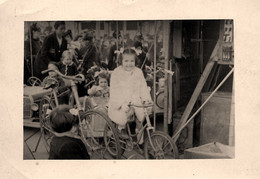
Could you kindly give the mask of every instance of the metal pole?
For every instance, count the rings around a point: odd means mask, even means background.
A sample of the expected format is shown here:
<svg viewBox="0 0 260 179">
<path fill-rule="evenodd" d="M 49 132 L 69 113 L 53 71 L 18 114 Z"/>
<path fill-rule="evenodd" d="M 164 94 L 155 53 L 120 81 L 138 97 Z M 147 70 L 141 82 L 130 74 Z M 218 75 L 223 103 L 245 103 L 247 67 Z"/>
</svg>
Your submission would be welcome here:
<svg viewBox="0 0 260 179">
<path fill-rule="evenodd" d="M 168 120 L 169 100 L 169 96 L 168 94 L 169 90 L 169 85 L 168 80 L 170 75 L 167 73 L 165 73 L 164 78 L 165 85 L 164 86 L 164 117 L 163 126 L 164 132 L 168 133 Z M 164 67 L 167 71 L 168 70 L 169 64 L 168 65 L 169 60 L 168 56 L 169 52 L 169 23 L 168 21 L 164 21 L 162 22 L 163 30 L 163 42 L 164 56 L 165 58 Z"/>
<path fill-rule="evenodd" d="M 33 63 L 32 50 L 32 38 L 31 29 L 31 25 L 29 25 L 29 36 L 30 46 L 30 50 L 31 64 L 31 76 L 33 76 Z"/>
<path fill-rule="evenodd" d="M 117 33 L 119 33 L 118 26 L 118 21 L 116 21 L 116 39 L 117 37 L 116 44 L 116 49 L 119 50 L 118 38 L 119 34 Z M 118 67 L 119 63 L 119 55 L 117 52 L 116 57 L 116 64 Z"/>
<path fill-rule="evenodd" d="M 229 134 L 229 144 L 230 146 L 234 146 L 235 144 L 234 135 L 235 137 L 235 127 L 234 129 L 235 123 L 235 118 L 234 120 L 235 116 L 234 111 L 235 111 L 234 106 L 235 106 L 234 101 L 235 91 L 234 86 L 235 88 L 234 84 L 234 80 L 233 78 L 232 93 L 231 107 L 230 118 Z"/>
<path fill-rule="evenodd" d="M 221 82 L 211 94 L 205 101 L 197 111 L 188 119 L 184 125 L 180 127 L 180 128 L 175 134 L 172 138 L 174 141 L 175 142 L 177 141 L 179 134 L 182 130 L 182 129 L 186 127 L 187 124 L 188 126 L 188 124 L 200 111 L 206 104 L 216 92 L 223 84 L 233 72 L 234 70 L 234 68 L 231 69 L 231 70 Z"/>
<path fill-rule="evenodd" d="M 154 67 L 153 82 L 153 93 L 154 105 L 154 109 L 156 108 L 156 36 L 157 36 L 156 32 L 157 26 L 156 28 L 157 24 L 155 20 L 154 22 L 155 29 L 154 42 Z M 156 111 L 154 110 L 154 129 L 156 129 Z"/>
<path fill-rule="evenodd" d="M 116 45 L 117 51 L 119 46 L 118 43 L 118 34 L 119 36 L 118 31 L 118 21 L 116 21 L 116 36 L 117 42 L 116 40 Z"/>
</svg>

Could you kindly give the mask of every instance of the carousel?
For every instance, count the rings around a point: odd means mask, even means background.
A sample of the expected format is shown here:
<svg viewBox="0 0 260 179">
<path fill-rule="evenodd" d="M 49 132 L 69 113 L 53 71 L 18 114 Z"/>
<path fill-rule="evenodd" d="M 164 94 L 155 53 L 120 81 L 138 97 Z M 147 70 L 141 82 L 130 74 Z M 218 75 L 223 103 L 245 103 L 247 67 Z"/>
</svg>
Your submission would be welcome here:
<svg viewBox="0 0 260 179">
<path fill-rule="evenodd" d="M 72 107 L 72 111 L 79 119 L 79 133 L 73 137 L 82 140 L 92 159 L 168 159 L 191 158 L 232 158 L 232 155 L 226 155 L 227 151 L 233 151 L 234 143 L 234 96 L 233 79 L 234 63 L 233 20 L 218 20 L 214 21 L 192 20 L 188 21 L 174 20 L 167 20 L 163 21 L 66 21 L 66 29 L 70 30 L 70 41 L 68 40 L 69 47 L 73 52 L 76 65 L 80 70 L 86 56 L 80 49 L 84 49 L 84 42 L 83 38 L 87 33 L 93 36 L 92 42 L 96 50 L 96 58 L 98 62 L 86 70 L 82 79 L 76 76 L 70 77 L 52 69 L 45 69 L 42 73 L 54 71 L 67 82 L 69 89 L 58 92 L 59 81 L 50 79 L 47 86 L 42 85 L 43 81 L 34 75 L 34 64 L 35 58 L 33 50 L 34 36 L 32 26 L 37 23 L 39 29 L 35 30 L 40 32 L 39 39 L 44 44 L 44 38 L 53 31 L 53 22 L 25 22 L 25 39 L 28 43 L 25 58 L 25 67 L 30 74 L 24 82 L 24 114 L 23 118 L 24 130 L 32 129 L 24 138 L 25 150 L 30 152 L 24 159 L 47 159 L 51 140 L 55 136 L 59 136 L 59 133 L 54 132 L 49 125 L 49 114 L 54 108 L 60 105 L 60 98 L 68 98 L 68 104 Z M 128 138 L 122 138 L 118 133 L 115 125 L 107 114 L 109 96 L 102 95 L 92 96 L 81 91 L 88 91 L 95 83 L 95 79 L 98 74 L 104 72 L 109 76 L 113 71 L 111 60 L 118 66 L 118 59 L 122 50 L 128 47 L 134 49 L 141 60 L 137 65 L 143 72 L 152 97 L 153 103 L 148 105 L 136 106 L 145 109 L 152 107 L 152 114 L 145 113 L 145 124 L 142 132 L 145 138 L 143 149 L 138 146 L 138 137 L 133 131 L 134 115 L 127 124 L 127 130 Z M 214 111 L 211 106 L 214 102 L 219 104 L 224 102 L 227 106 L 217 107 L 220 111 L 218 117 L 214 118 Z M 43 157 L 36 156 L 39 150 L 47 155 Z M 212 152 L 209 148 L 217 148 L 219 152 Z M 217 130 L 224 126 L 221 133 Z M 211 128 L 215 123 L 215 129 Z M 197 150 L 198 146 L 202 150 Z"/>
</svg>

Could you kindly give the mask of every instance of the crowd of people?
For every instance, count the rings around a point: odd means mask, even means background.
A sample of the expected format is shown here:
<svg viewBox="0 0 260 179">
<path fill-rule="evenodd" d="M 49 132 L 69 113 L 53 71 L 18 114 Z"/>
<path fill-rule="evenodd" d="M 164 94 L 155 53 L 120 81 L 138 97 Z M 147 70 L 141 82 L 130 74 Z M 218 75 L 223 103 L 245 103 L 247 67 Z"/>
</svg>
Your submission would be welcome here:
<svg viewBox="0 0 260 179">
<path fill-rule="evenodd" d="M 29 38 L 25 43 L 24 50 L 25 54 L 24 71 L 24 84 L 32 74 L 43 82 L 43 86 L 49 85 L 45 83 L 50 78 L 54 78 L 58 79 L 57 75 L 54 71 L 50 71 L 49 74 L 42 74 L 42 71 L 51 68 L 58 70 L 63 74 L 68 76 L 83 75 L 86 79 L 93 67 L 103 68 L 104 72 L 99 72 L 95 74 L 96 82 L 88 91 L 84 88 L 86 84 L 78 84 L 79 96 L 90 95 L 100 95 L 105 97 L 109 97 L 108 108 L 108 114 L 112 121 L 116 123 L 118 127 L 118 131 L 121 136 L 125 136 L 125 127 L 128 117 L 134 114 L 137 116 L 136 124 L 136 131 L 141 129 L 144 118 L 144 111 L 140 108 L 129 107 L 129 103 L 133 103 L 139 105 L 152 102 L 151 96 L 145 78 L 146 75 L 145 66 L 151 64 L 148 51 L 148 44 L 144 42 L 142 35 L 136 36 L 133 42 L 127 34 L 124 40 L 121 34 L 114 32 L 111 38 L 106 35 L 96 40 L 93 32 L 89 31 L 81 35 L 77 35 L 74 39 L 71 30 L 66 30 L 66 25 L 64 21 L 56 21 L 54 26 L 55 31 L 49 35 L 45 37 L 42 44 L 39 37 L 41 29 L 34 23 L 30 28 Z M 84 155 L 69 155 L 65 152 L 79 152 L 83 149 L 79 141 L 76 142 L 68 138 L 68 133 L 73 132 L 76 124 L 73 117 L 68 113 L 68 106 L 61 106 L 51 112 L 50 124 L 55 132 L 67 134 L 65 138 L 54 138 L 51 145 L 50 159 L 57 159 L 74 157 L 79 158 L 89 158 L 84 149 Z M 59 78 L 60 86 L 65 85 Z M 74 150 L 66 150 L 71 145 Z M 140 140 L 141 146 L 144 140 Z M 64 126 L 68 126 L 65 130 Z M 62 143 L 67 145 L 60 145 Z M 80 92 L 82 89 L 83 93 Z"/>
<path fill-rule="evenodd" d="M 150 59 L 148 53 L 148 46 L 148 42 L 144 40 L 142 34 L 138 33 L 135 36 L 133 40 L 129 37 L 129 34 L 121 35 L 120 30 L 118 34 L 115 31 L 111 37 L 106 34 L 98 39 L 95 38 L 95 32 L 92 30 L 85 31 L 82 33 L 73 35 L 71 30 L 66 30 L 66 26 L 65 22 L 59 21 L 54 24 L 54 31 L 42 39 L 41 28 L 35 23 L 31 26 L 28 34 L 28 38 L 25 42 L 24 49 L 24 84 L 26 84 L 29 77 L 33 76 L 37 77 L 42 81 L 46 75 L 40 73 L 45 70 L 50 62 L 60 62 L 62 54 L 65 50 L 69 50 L 72 54 L 72 59 L 77 67 L 78 71 L 86 75 L 88 69 L 95 65 L 105 67 L 113 71 L 118 65 L 118 61 L 120 48 L 124 48 L 128 47 L 133 48 L 136 50 L 138 57 L 137 66 L 142 69 L 145 74 L 145 69 L 143 63 L 145 59 L 147 65 L 150 65 Z"/>
</svg>

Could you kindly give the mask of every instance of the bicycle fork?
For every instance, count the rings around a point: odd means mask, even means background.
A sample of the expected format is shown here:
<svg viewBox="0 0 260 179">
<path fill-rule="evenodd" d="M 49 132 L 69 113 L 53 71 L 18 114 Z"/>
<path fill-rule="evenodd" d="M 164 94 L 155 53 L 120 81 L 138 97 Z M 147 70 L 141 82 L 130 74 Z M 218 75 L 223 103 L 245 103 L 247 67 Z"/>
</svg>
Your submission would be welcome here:
<svg viewBox="0 0 260 179">
<path fill-rule="evenodd" d="M 154 128 L 151 124 L 150 120 L 147 114 L 146 113 L 146 117 L 145 117 L 147 122 L 147 126 L 148 125 L 146 129 L 149 141 L 154 151 L 156 151 L 152 141 L 150 131 L 154 132 L 155 129 Z"/>
</svg>

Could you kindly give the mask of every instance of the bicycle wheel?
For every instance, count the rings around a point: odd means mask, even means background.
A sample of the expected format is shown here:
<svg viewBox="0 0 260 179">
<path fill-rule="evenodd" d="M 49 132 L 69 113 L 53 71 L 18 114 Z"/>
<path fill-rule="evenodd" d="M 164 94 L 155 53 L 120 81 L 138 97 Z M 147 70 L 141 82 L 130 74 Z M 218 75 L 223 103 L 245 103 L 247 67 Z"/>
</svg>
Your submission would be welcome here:
<svg viewBox="0 0 260 179">
<path fill-rule="evenodd" d="M 124 139 L 119 138 L 119 140 L 116 140 L 115 136 L 114 136 L 111 128 L 109 128 L 111 127 L 107 125 L 105 126 L 104 135 L 104 140 L 106 147 L 107 150 L 111 156 L 116 157 L 118 154 L 118 152 L 121 157 L 125 151 L 126 147 L 126 140 Z M 115 125 L 112 122 L 113 127 L 116 129 Z M 118 133 L 117 129 L 116 132 L 118 136 L 119 136 Z M 117 148 L 117 146 L 120 146 L 120 149 Z"/>
<path fill-rule="evenodd" d="M 156 105 L 161 109 L 165 108 L 164 107 L 164 91 L 162 90 L 157 93 L 159 94 L 156 94 Z"/>
<path fill-rule="evenodd" d="M 146 159 L 174 159 L 178 158 L 178 149 L 172 140 L 170 136 L 165 133 L 160 131 L 156 131 L 151 134 L 151 140 L 154 147 L 154 149 L 152 146 L 148 137 L 146 139 L 144 145 L 144 154 Z"/>
<path fill-rule="evenodd" d="M 108 158 L 114 159 L 112 158 L 120 159 L 121 157 L 121 149 L 119 141 L 119 137 L 117 132 L 110 119 L 105 113 L 100 111 L 101 110 L 89 110 L 82 115 L 81 114 L 81 118 L 83 129 L 83 133 L 87 139 L 88 144 L 91 145 L 92 150 L 97 151 L 101 151 L 101 154 L 103 158 Z M 109 150 L 112 143 L 113 143 L 113 150 Z M 106 149 L 111 155 L 111 156 L 106 155 Z M 99 158 L 99 156 L 94 156 L 95 159 L 95 157 Z"/>
<path fill-rule="evenodd" d="M 53 136 L 53 132 L 52 134 L 50 125 L 49 116 L 50 113 L 54 108 L 55 107 L 54 102 L 50 97 L 46 96 L 44 96 L 41 101 L 40 104 L 39 115 L 40 119 L 41 133 L 44 140 L 43 141 L 46 149 L 48 153 L 50 149 L 50 143 Z"/>
</svg>

